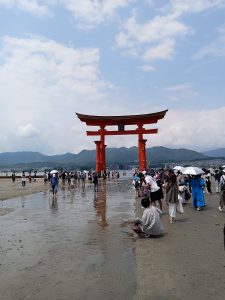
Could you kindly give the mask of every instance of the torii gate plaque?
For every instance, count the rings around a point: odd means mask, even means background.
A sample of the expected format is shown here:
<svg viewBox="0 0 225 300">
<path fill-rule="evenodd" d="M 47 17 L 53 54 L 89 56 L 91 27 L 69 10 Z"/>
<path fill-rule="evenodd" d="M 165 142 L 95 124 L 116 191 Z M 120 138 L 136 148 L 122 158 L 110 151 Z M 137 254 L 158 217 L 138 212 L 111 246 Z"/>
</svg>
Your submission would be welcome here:
<svg viewBox="0 0 225 300">
<path fill-rule="evenodd" d="M 105 147 L 106 149 L 105 140 L 105 135 L 131 135 L 138 134 L 138 150 L 139 166 L 139 170 L 142 171 L 147 169 L 146 148 L 146 139 L 142 139 L 144 134 L 157 134 L 159 129 L 145 129 L 143 124 L 154 124 L 158 122 L 158 120 L 163 119 L 166 114 L 168 110 L 164 110 L 159 112 L 147 114 L 136 115 L 114 116 L 103 116 L 87 115 L 76 113 L 77 117 L 88 126 L 98 126 L 101 128 L 97 131 L 87 131 L 87 136 L 100 136 L 100 140 L 95 141 L 96 147 L 96 172 L 106 171 L 106 166 Z M 137 125 L 137 128 L 133 130 L 125 130 L 125 125 Z M 111 130 L 109 131 L 104 128 L 107 126 L 118 126 L 118 130 Z"/>
</svg>

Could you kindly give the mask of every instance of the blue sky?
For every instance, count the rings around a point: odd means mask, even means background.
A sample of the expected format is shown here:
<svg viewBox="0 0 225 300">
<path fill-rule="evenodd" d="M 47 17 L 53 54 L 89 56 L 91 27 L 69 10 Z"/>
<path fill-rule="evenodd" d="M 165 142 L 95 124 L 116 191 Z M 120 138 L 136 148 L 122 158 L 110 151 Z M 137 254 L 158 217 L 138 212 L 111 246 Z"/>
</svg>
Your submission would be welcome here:
<svg viewBox="0 0 225 300">
<path fill-rule="evenodd" d="M 148 113 L 169 109 L 166 117 L 157 124 L 160 134 L 148 136 L 147 147 L 160 145 L 169 147 L 202 150 L 225 147 L 224 117 L 225 113 L 225 83 L 225 0 L 172 0 L 168 1 L 158 0 L 42 0 L 0 0 L 0 101 L 1 105 L 0 116 L 3 125 L 0 130 L 0 152 L 28 150 L 50 154 L 70 152 L 76 153 L 83 149 L 94 149 L 93 139 L 85 136 L 86 127 L 75 116 L 75 112 L 103 115 L 115 115 Z M 109 147 L 129 146 L 137 145 L 137 137 L 109 137 L 106 142 Z"/>
</svg>

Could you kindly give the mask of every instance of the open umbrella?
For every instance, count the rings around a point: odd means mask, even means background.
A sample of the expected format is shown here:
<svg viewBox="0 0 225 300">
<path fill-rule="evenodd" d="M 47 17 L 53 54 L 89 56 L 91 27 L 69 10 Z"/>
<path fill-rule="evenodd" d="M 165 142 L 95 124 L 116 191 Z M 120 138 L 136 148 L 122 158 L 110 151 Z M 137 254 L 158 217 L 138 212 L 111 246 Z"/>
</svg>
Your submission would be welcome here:
<svg viewBox="0 0 225 300">
<path fill-rule="evenodd" d="M 188 167 L 181 173 L 188 175 L 199 175 L 204 173 L 204 172 L 201 168 L 195 167 Z"/>
<path fill-rule="evenodd" d="M 180 166 L 175 166 L 173 169 L 173 170 L 182 172 L 186 169 L 184 167 Z"/>
<path fill-rule="evenodd" d="M 57 170 L 53 170 L 49 172 L 51 173 L 49 174 L 55 174 L 60 172 Z"/>
</svg>

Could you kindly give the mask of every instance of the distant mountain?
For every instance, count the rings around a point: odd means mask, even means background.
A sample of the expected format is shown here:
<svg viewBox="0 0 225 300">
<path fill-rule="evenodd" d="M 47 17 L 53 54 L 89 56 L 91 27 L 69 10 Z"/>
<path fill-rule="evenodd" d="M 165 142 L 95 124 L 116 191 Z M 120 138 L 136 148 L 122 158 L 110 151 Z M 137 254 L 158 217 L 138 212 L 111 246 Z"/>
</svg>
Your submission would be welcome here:
<svg viewBox="0 0 225 300">
<path fill-rule="evenodd" d="M 0 165 L 8 165 L 20 163 L 41 162 L 47 161 L 51 158 L 47 156 L 38 152 L 33 152 L 23 151 L 21 152 L 8 152 L 0 153 Z"/>
<path fill-rule="evenodd" d="M 42 154 L 38 152 L 12 152 L 0 153 L 0 167 L 16 167 L 20 168 L 27 167 L 25 168 L 33 167 L 37 168 L 44 167 L 62 167 L 66 168 L 75 167 L 95 167 L 96 150 L 83 150 L 77 154 L 68 153 L 61 155 L 54 155 L 50 156 Z M 209 158 L 205 155 L 192 150 L 184 149 L 172 149 L 164 147 L 154 147 L 146 149 L 147 159 L 152 164 L 157 163 L 178 162 L 205 159 Z M 134 147 L 128 148 L 122 147 L 120 148 L 106 148 L 106 152 L 107 164 L 137 164 L 138 158 L 138 148 Z"/>
<path fill-rule="evenodd" d="M 147 159 L 151 162 L 155 163 L 156 162 L 177 162 L 182 161 L 195 160 L 206 159 L 207 157 L 206 155 L 199 153 L 195 151 L 181 148 L 182 149 L 172 149 L 164 147 L 155 147 L 151 148 L 148 148 L 146 152 L 147 152 Z"/>
<path fill-rule="evenodd" d="M 205 155 L 213 157 L 225 157 L 225 148 L 219 148 L 217 149 L 216 149 L 208 151 L 203 152 L 203 155 Z"/>
</svg>

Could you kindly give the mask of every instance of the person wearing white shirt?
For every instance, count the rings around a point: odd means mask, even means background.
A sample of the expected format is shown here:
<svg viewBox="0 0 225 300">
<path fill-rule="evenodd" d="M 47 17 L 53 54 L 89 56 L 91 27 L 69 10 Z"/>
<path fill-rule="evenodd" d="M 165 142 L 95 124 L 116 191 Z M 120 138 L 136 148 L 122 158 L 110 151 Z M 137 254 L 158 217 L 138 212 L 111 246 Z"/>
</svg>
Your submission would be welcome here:
<svg viewBox="0 0 225 300">
<path fill-rule="evenodd" d="M 155 178 L 153 176 L 147 175 L 146 174 L 145 181 L 148 186 L 150 190 L 150 194 L 151 204 L 152 205 L 156 206 L 156 201 L 158 201 L 160 206 L 161 211 L 162 209 L 162 204 L 163 194 L 162 190 L 158 185 Z"/>
<path fill-rule="evenodd" d="M 150 202 L 149 198 L 143 198 L 141 202 L 141 204 L 144 209 L 144 211 L 141 219 L 136 219 L 132 224 L 132 230 L 136 233 L 141 237 L 143 237 L 162 236 L 164 233 L 164 229 L 161 221 L 162 211 L 154 206 L 150 206 Z"/>
</svg>

